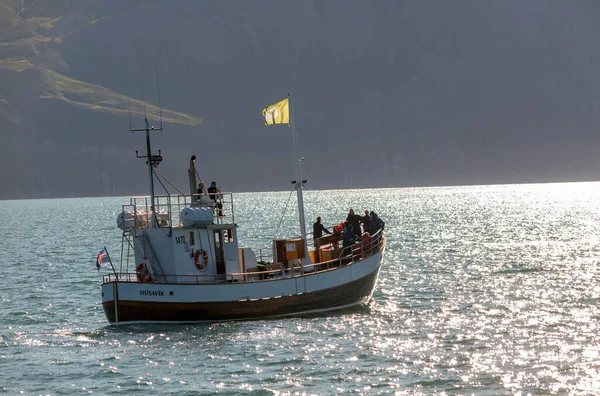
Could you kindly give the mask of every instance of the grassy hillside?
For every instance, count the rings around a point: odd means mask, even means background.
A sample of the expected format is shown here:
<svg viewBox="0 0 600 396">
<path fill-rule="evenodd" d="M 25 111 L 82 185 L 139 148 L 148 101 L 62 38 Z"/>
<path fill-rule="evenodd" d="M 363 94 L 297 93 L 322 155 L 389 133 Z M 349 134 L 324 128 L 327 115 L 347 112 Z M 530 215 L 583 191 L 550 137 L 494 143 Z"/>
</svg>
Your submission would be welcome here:
<svg viewBox="0 0 600 396">
<path fill-rule="evenodd" d="M 0 2 L 0 69 L 4 71 L 3 75 L 8 79 L 19 78 L 15 75 L 35 69 L 41 73 L 27 73 L 32 79 L 28 83 L 39 99 L 63 101 L 71 105 L 97 112 L 115 115 L 127 115 L 130 109 L 133 115 L 144 116 L 144 100 L 132 98 L 128 100 L 127 96 L 102 86 L 75 79 L 69 76 L 69 66 L 61 56 L 61 46 L 64 39 L 98 20 L 102 15 L 80 13 L 78 8 L 70 9 L 71 2 L 65 1 L 49 2 L 33 1 L 25 2 L 26 8 L 20 9 L 21 1 L 4 0 Z M 201 124 L 200 118 L 172 110 L 162 109 L 162 117 L 165 122 L 192 126 Z M 11 108 L 12 99 L 19 94 L 11 90 L 10 84 L 0 83 L 3 95 L 4 108 Z M 146 103 L 145 110 L 149 118 L 159 120 L 159 109 L 155 104 Z M 74 2 L 84 10 L 97 2 Z M 62 13 L 67 15 L 56 17 L 52 16 Z"/>
<path fill-rule="evenodd" d="M 132 154 L 137 147 L 133 136 L 123 134 L 129 126 L 127 119 L 131 116 L 134 127 L 142 127 L 145 114 L 155 126 L 161 117 L 166 124 L 196 127 L 202 123 L 196 116 L 166 108 L 159 109 L 157 94 L 144 100 L 138 89 L 137 95 L 127 95 L 128 80 L 123 79 L 120 86 L 109 87 L 72 76 L 72 66 L 63 57 L 65 40 L 78 34 L 120 10 L 146 6 L 149 2 L 117 2 L 90 0 L 64 1 L 0 0 L 0 134 L 6 166 L 0 168 L 0 198 L 12 198 L 125 194 L 141 189 L 140 181 L 133 182 L 123 174 L 123 167 L 136 166 Z M 155 90 L 156 76 L 152 75 L 151 90 Z M 112 59 L 105 59 L 105 65 L 111 65 Z M 88 64 L 95 67 L 103 65 Z"/>
</svg>

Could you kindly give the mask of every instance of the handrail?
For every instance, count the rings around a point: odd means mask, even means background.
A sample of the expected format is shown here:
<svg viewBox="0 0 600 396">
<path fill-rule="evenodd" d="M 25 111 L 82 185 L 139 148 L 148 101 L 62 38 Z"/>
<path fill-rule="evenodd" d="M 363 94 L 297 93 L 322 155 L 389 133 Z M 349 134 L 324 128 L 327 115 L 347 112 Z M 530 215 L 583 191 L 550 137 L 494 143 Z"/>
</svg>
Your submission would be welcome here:
<svg viewBox="0 0 600 396">
<path fill-rule="evenodd" d="M 287 268 L 261 271 L 256 271 L 233 273 L 227 274 L 227 279 L 224 283 L 236 281 L 241 283 L 260 282 L 280 279 L 283 277 L 289 277 L 300 276 L 307 273 L 311 274 L 334 270 L 342 266 L 347 266 L 363 260 L 372 256 L 385 248 L 386 241 L 381 230 L 373 235 L 373 241 L 366 250 L 362 245 L 351 250 L 349 254 L 341 257 L 323 262 L 315 263 Z M 217 280 L 216 276 L 212 281 L 206 280 L 206 276 L 196 275 L 175 275 L 163 274 L 164 279 L 176 278 L 191 279 L 195 279 L 195 282 L 183 282 L 187 284 L 223 284 L 224 280 Z M 117 280 L 121 282 L 135 282 L 139 283 L 136 273 L 118 273 L 118 279 L 112 274 L 103 275 L 103 283 L 109 283 Z M 172 282 L 154 282 L 154 284 L 168 284 Z M 240 278 L 245 280 L 240 282 Z"/>
<path fill-rule="evenodd" d="M 199 206 L 197 202 L 192 203 L 192 195 L 184 194 L 182 195 L 156 195 L 154 198 L 154 207 L 158 222 L 159 227 L 182 226 L 180 219 L 180 214 L 183 209 L 194 206 Z M 134 228 L 149 228 L 152 210 L 150 196 L 135 196 L 130 198 L 129 204 L 123 205 L 123 212 L 128 212 L 133 216 Z M 213 212 L 213 222 L 216 224 L 235 224 L 235 216 L 233 200 L 233 193 L 229 192 L 219 192 L 220 197 L 219 202 L 222 206 L 219 210 L 216 204 L 212 200 L 206 202 L 204 206 L 210 208 Z M 219 212 L 223 212 L 224 216 L 219 216 Z"/>
<path fill-rule="evenodd" d="M 267 262 L 272 261 L 273 257 L 273 250 L 272 246 L 267 245 L 262 247 L 258 248 L 258 253 L 257 262 Z"/>
</svg>

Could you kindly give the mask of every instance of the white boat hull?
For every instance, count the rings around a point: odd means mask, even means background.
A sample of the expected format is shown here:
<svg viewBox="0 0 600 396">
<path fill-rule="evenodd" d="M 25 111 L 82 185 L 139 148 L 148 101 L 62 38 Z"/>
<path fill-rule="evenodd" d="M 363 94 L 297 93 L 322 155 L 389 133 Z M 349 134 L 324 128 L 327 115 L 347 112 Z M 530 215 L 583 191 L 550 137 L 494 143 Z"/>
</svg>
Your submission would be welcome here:
<svg viewBox="0 0 600 396">
<path fill-rule="evenodd" d="M 370 301 L 378 276 L 384 252 L 382 250 L 362 260 L 325 271 L 252 282 L 207 284 L 146 283 L 122 281 L 113 281 L 102 284 L 102 295 L 103 307 L 108 320 L 112 324 L 155 323 L 165 322 L 184 323 L 209 321 L 257 319 L 314 313 L 341 309 L 366 304 Z"/>
</svg>

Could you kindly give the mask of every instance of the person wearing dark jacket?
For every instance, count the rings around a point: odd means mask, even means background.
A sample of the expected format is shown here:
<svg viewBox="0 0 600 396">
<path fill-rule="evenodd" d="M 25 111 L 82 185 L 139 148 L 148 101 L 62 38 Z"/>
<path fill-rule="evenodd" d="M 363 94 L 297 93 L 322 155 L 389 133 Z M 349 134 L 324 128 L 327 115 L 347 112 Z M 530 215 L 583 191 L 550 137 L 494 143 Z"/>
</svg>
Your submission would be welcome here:
<svg viewBox="0 0 600 396">
<path fill-rule="evenodd" d="M 384 221 L 379 218 L 377 214 L 373 211 L 372 210 L 370 214 L 371 216 L 371 235 L 373 235 L 380 230 L 384 229 L 385 225 Z"/>
<path fill-rule="evenodd" d="M 354 211 L 353 208 L 350 208 L 349 211 L 346 221 L 352 226 L 352 230 L 354 234 L 357 238 L 360 238 L 361 234 L 360 221 L 361 223 L 361 216 L 357 215 Z"/>
<path fill-rule="evenodd" d="M 342 255 L 345 257 L 351 255 L 352 251 L 352 246 L 356 243 L 357 237 L 353 231 L 353 227 L 348 221 L 344 222 L 343 246 L 343 251 Z M 348 263 L 352 259 L 348 258 L 344 258 L 344 263 Z"/>
<path fill-rule="evenodd" d="M 223 214 L 222 210 L 223 206 L 221 202 L 221 197 L 220 190 L 217 186 L 215 181 L 212 181 L 210 186 L 207 191 L 209 194 L 210 199 L 214 201 L 218 209 L 218 216 L 222 218 Z"/>
<path fill-rule="evenodd" d="M 327 235 L 332 233 L 324 227 L 321 222 L 321 218 L 322 217 L 318 216 L 315 223 L 313 225 L 313 239 L 316 247 L 316 243 L 317 239 L 322 237 L 324 231 Z"/>
</svg>

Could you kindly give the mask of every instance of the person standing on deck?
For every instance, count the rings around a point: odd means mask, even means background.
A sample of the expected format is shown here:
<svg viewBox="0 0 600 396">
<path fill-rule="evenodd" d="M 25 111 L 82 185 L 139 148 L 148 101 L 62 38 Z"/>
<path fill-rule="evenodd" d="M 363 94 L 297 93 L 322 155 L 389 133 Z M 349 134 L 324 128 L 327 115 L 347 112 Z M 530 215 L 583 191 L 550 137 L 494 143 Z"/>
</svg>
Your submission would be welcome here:
<svg viewBox="0 0 600 396">
<path fill-rule="evenodd" d="M 373 211 L 370 212 L 371 218 L 371 235 L 373 235 L 379 231 L 384 229 L 385 225 L 384 221 L 379 218 L 377 214 Z"/>
<path fill-rule="evenodd" d="M 315 223 L 313 225 L 313 240 L 316 247 L 316 241 L 323 236 L 323 231 L 327 234 L 331 234 L 331 232 L 324 227 L 321 222 L 321 218 L 322 217 L 318 216 Z"/>
<path fill-rule="evenodd" d="M 352 229 L 352 225 L 347 221 L 345 221 L 344 224 L 343 245 L 342 243 L 343 251 L 344 263 L 351 261 L 351 258 L 346 256 L 351 256 L 352 252 L 352 246 L 356 243 L 357 238 L 355 234 Z"/>
<path fill-rule="evenodd" d="M 202 200 L 203 196 L 206 194 L 205 189 L 205 185 L 203 181 L 201 181 L 198 183 L 197 194 L 197 198 L 200 200 Z"/>
<path fill-rule="evenodd" d="M 364 214 L 365 214 L 361 219 L 363 226 L 363 233 L 370 233 L 371 229 L 371 219 L 370 215 L 369 210 L 365 210 Z"/>
<path fill-rule="evenodd" d="M 211 181 L 211 185 L 208 189 L 208 191 L 210 199 L 214 201 L 218 209 L 218 216 L 222 218 L 223 214 L 222 210 L 223 206 L 221 202 L 220 203 L 221 198 L 220 191 L 220 190 L 217 186 L 215 181 Z"/>
<path fill-rule="evenodd" d="M 361 232 L 360 224 L 361 220 L 361 216 L 357 215 L 354 211 L 353 208 L 350 208 L 349 211 L 346 221 L 352 226 L 352 231 L 356 237 L 356 238 L 360 238 L 362 233 Z"/>
</svg>

